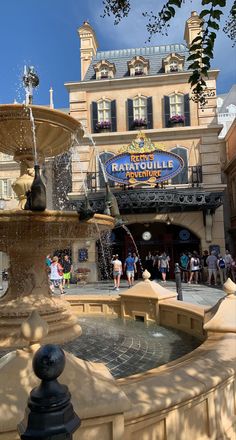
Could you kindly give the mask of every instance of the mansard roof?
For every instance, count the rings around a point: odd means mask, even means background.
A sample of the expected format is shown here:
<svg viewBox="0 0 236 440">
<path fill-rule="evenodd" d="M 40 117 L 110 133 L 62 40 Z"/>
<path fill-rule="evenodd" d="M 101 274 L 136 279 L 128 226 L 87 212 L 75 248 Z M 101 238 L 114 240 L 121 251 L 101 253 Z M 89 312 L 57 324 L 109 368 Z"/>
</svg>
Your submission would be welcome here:
<svg viewBox="0 0 236 440">
<path fill-rule="evenodd" d="M 189 52 L 187 46 L 183 44 L 168 44 L 170 45 L 150 46 L 139 48 L 133 48 L 116 50 L 102 51 L 98 51 L 93 58 L 83 81 L 88 81 L 95 80 L 96 77 L 93 66 L 102 60 L 106 60 L 114 64 L 116 69 L 116 73 L 114 77 L 116 79 L 125 77 L 129 77 L 128 65 L 126 64 L 130 61 L 136 56 L 141 56 L 148 60 L 150 68 L 147 76 L 155 75 L 159 74 L 164 73 L 162 61 L 168 54 L 175 53 L 185 57 L 185 60 L 188 56 Z M 185 62 L 184 71 L 187 71 L 188 64 Z"/>
</svg>

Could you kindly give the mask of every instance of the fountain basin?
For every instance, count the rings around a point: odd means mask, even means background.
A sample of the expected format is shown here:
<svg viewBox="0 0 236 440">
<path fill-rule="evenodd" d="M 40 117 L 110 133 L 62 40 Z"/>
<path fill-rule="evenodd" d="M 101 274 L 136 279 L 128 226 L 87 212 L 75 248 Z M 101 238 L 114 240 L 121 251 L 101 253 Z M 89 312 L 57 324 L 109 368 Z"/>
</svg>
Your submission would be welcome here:
<svg viewBox="0 0 236 440">
<path fill-rule="evenodd" d="M 21 160 L 21 156 L 29 156 L 32 160 L 32 147 L 33 143 L 32 132 L 32 124 L 29 115 L 29 107 L 32 109 L 35 125 L 35 133 L 37 141 L 37 151 L 40 157 L 53 157 L 66 151 L 71 144 L 71 135 L 76 132 L 79 138 L 83 137 L 83 131 L 80 122 L 66 114 L 59 111 L 42 106 L 27 106 L 19 104 L 7 104 L 5 105 L 0 105 L 0 128 L 1 132 L 0 143 L 0 151 L 6 154 L 13 155 L 15 160 Z"/>
<path fill-rule="evenodd" d="M 5 295 L 0 302 L 0 347 L 22 347 L 25 343 L 20 331 L 22 322 L 36 309 L 49 325 L 49 333 L 44 341 L 63 343 L 81 334 L 81 329 L 69 303 L 62 297 L 52 296 L 49 286 L 48 275 L 45 264 L 45 258 L 47 254 L 52 252 L 58 248 L 66 248 L 79 237 L 96 237 L 98 226 L 101 230 L 112 229 L 115 220 L 107 215 L 95 214 L 93 218 L 85 222 L 80 222 L 78 212 L 46 211 L 40 213 L 28 211 L 16 210 L 0 212 L 0 249 L 8 254 L 10 259 L 9 276 L 9 285 Z"/>
</svg>

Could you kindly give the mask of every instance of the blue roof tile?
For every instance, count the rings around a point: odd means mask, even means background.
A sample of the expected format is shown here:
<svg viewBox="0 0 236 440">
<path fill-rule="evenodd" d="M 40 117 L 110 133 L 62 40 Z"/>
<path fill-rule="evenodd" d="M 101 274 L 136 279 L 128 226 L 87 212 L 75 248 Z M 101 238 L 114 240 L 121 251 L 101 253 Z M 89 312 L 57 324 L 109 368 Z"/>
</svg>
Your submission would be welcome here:
<svg viewBox="0 0 236 440">
<path fill-rule="evenodd" d="M 144 57 L 149 60 L 150 67 L 149 71 L 148 76 L 163 73 L 162 60 L 164 58 L 170 53 L 175 52 L 181 55 L 184 55 L 186 59 L 189 55 L 188 48 L 183 44 L 170 44 L 168 45 L 155 46 L 151 46 L 140 48 L 132 48 L 116 50 L 102 51 L 98 51 L 96 55 L 93 58 L 83 81 L 88 81 L 96 79 L 95 72 L 93 66 L 98 62 L 105 59 L 112 63 L 114 63 L 116 68 L 116 72 L 115 77 L 116 79 L 129 76 L 128 67 L 127 62 L 131 60 L 135 56 L 140 55 Z M 186 72 L 189 62 L 188 64 L 185 60 L 184 69 Z"/>
</svg>

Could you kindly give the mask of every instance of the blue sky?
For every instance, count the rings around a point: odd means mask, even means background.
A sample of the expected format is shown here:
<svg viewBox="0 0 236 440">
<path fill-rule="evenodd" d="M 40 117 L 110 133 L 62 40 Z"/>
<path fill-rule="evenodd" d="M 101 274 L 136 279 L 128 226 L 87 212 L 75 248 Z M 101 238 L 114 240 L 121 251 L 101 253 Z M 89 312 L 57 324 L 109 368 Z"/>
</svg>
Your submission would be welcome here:
<svg viewBox="0 0 236 440">
<path fill-rule="evenodd" d="M 138 47 L 145 46 L 147 38 L 145 24 L 146 20 L 141 15 L 143 8 L 154 11 L 164 3 L 162 0 L 147 0 L 143 3 L 138 0 L 131 0 L 132 12 L 128 18 L 123 20 L 120 25 L 114 26 L 112 18 L 100 18 L 103 9 L 101 0 L 0 0 L 0 34 L 1 70 L 0 103 L 12 103 L 15 99 L 19 102 L 23 101 L 24 95 L 21 83 L 21 78 L 24 64 L 31 64 L 35 66 L 40 76 L 40 85 L 35 95 L 34 104 L 49 104 L 49 89 L 52 84 L 54 91 L 54 99 L 55 107 L 68 107 L 68 95 L 64 86 L 64 82 L 80 81 L 80 63 L 79 40 L 77 33 L 77 29 L 85 20 L 89 20 L 96 33 L 100 50 L 107 50 L 115 48 Z M 218 94 L 227 92 L 236 81 L 236 51 L 228 37 L 221 30 L 218 35 L 213 66 L 221 70 L 217 87 Z M 174 43 L 183 43 L 185 21 L 191 14 L 191 10 L 199 10 L 200 0 L 186 0 L 184 8 L 180 10 L 174 19 L 167 37 L 156 36 L 151 40 L 151 45 Z M 227 2 L 229 11 L 232 0 Z"/>
</svg>

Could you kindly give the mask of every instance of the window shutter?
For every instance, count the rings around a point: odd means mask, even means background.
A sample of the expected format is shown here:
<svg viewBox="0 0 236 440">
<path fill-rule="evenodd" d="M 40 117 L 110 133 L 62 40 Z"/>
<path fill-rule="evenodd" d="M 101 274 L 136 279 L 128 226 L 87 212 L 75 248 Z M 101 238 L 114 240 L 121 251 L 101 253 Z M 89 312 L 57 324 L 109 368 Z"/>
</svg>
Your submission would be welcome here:
<svg viewBox="0 0 236 440">
<path fill-rule="evenodd" d="M 171 179 L 172 184 L 184 184 L 188 183 L 188 158 L 187 151 L 185 148 L 177 147 L 173 149 L 170 151 L 176 154 L 182 158 L 184 162 L 184 166 L 182 170 L 178 175 Z"/>
<path fill-rule="evenodd" d="M 184 108 L 185 124 L 186 126 L 190 126 L 190 107 L 189 94 L 185 94 L 184 97 Z"/>
<path fill-rule="evenodd" d="M 95 133 L 96 133 L 97 129 L 96 130 L 96 125 L 98 121 L 98 115 L 97 106 L 97 102 L 92 102 L 92 132 Z"/>
<path fill-rule="evenodd" d="M 127 101 L 128 117 L 128 129 L 131 130 L 132 130 L 133 126 L 133 101 L 132 99 L 128 99 Z"/>
<path fill-rule="evenodd" d="M 111 101 L 111 130 L 112 132 L 116 132 L 117 131 L 117 127 L 116 110 L 116 100 L 112 100 L 114 101 Z"/>
<path fill-rule="evenodd" d="M 152 97 L 148 97 L 147 100 L 147 127 L 148 129 L 152 129 L 153 127 L 153 114 L 152 101 Z"/>
<path fill-rule="evenodd" d="M 164 96 L 164 115 L 165 127 L 169 127 L 170 111 L 170 101 L 169 96 Z"/>
</svg>

